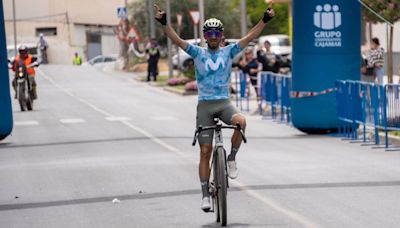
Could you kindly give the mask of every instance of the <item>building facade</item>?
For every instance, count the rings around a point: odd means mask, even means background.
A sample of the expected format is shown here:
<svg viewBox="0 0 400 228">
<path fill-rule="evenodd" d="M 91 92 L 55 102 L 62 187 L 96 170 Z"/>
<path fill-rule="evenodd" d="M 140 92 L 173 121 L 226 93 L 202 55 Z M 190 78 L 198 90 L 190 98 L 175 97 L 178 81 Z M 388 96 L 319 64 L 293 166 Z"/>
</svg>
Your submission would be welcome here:
<svg viewBox="0 0 400 228">
<path fill-rule="evenodd" d="M 86 60 L 98 55 L 118 54 L 119 50 L 119 42 L 114 33 L 115 26 L 119 23 L 119 19 L 117 15 L 117 8 L 125 6 L 125 0 L 70 0 L 66 1 L 62 0 L 15 0 L 16 8 L 16 20 L 17 44 L 36 44 L 39 39 L 39 34 L 43 34 L 49 45 L 48 56 L 50 63 L 71 63 L 73 54 L 77 52 Z M 7 42 L 8 46 L 13 46 L 14 42 L 13 15 L 12 0 L 3 0 Z"/>
</svg>

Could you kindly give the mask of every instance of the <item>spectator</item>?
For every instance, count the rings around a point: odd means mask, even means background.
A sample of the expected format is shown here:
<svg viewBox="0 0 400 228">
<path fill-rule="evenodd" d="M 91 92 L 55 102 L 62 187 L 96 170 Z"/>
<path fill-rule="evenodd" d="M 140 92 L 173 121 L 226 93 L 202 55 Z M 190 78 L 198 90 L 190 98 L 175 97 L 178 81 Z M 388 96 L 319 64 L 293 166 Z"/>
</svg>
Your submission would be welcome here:
<svg viewBox="0 0 400 228">
<path fill-rule="evenodd" d="M 160 53 L 157 42 L 155 39 L 152 39 L 150 43 L 150 46 L 146 51 L 148 59 L 148 73 L 147 80 L 148 82 L 151 81 L 151 77 L 153 77 L 155 82 L 157 80 L 158 72 L 158 62 L 160 58 Z"/>
<path fill-rule="evenodd" d="M 275 73 L 279 73 L 280 68 L 280 64 L 281 60 L 280 56 L 276 54 L 271 51 L 271 44 L 267 39 L 264 43 L 265 52 L 263 49 L 257 51 L 257 60 L 262 64 L 263 68 L 262 70 L 265 71 L 270 71 Z"/>
<path fill-rule="evenodd" d="M 80 66 L 82 64 L 82 60 L 78 53 L 79 52 L 75 52 L 73 59 L 73 65 Z"/>
<path fill-rule="evenodd" d="M 373 68 L 373 71 L 376 78 L 375 81 L 379 84 L 383 84 L 384 68 L 383 69 L 384 63 L 384 50 L 381 46 L 380 48 L 380 43 L 379 39 L 375 37 L 371 41 L 370 46 L 371 48 L 368 54 L 368 66 Z"/>
<path fill-rule="evenodd" d="M 41 57 L 41 63 L 46 64 L 48 63 L 48 59 L 47 54 L 48 44 L 44 37 L 43 33 L 42 32 L 39 36 L 39 40 L 37 44 L 38 47 L 40 51 Z"/>
<path fill-rule="evenodd" d="M 374 82 L 373 73 L 373 67 L 369 67 L 368 64 L 368 60 L 363 56 L 361 56 L 361 73 L 362 75 L 361 80 L 365 82 Z"/>
<path fill-rule="evenodd" d="M 260 72 L 261 68 L 261 67 L 256 58 L 254 57 L 252 49 L 247 49 L 244 53 L 244 58 L 240 63 L 239 62 L 240 68 L 243 72 L 245 74 L 249 75 L 252 86 L 256 89 L 257 98 L 259 98 L 258 79 L 258 72 Z"/>
</svg>

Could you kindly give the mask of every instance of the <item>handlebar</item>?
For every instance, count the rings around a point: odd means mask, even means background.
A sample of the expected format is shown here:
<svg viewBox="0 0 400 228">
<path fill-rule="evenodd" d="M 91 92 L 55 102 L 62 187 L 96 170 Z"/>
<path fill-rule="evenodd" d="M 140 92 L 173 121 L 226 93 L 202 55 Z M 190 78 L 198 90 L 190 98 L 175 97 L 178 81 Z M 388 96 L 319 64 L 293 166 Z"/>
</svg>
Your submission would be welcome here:
<svg viewBox="0 0 400 228">
<path fill-rule="evenodd" d="M 220 126 L 216 125 L 212 126 L 204 126 L 206 127 L 200 126 L 198 127 L 195 132 L 192 144 L 192 146 L 195 146 L 197 141 L 197 139 L 199 135 L 202 131 L 211 130 L 218 129 L 216 128 L 223 129 L 231 129 L 238 130 L 240 133 L 244 143 L 247 143 L 247 138 L 246 138 L 243 130 L 240 125 L 241 124 L 235 124 L 237 125 L 232 125 Z"/>
</svg>

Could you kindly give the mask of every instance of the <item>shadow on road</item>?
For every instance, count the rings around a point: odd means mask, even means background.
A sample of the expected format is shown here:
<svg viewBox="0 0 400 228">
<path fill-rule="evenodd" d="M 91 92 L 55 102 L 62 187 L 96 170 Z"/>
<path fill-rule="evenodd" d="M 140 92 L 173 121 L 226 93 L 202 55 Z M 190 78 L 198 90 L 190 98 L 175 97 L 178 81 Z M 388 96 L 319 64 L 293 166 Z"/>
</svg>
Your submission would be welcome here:
<svg viewBox="0 0 400 228">
<path fill-rule="evenodd" d="M 168 192 L 146 193 L 141 192 L 137 194 L 102 197 L 87 198 L 64 200 L 45 202 L 28 203 L 18 204 L 8 204 L 0 205 L 0 211 L 18 210 L 22 209 L 41 208 L 59 206 L 72 205 L 96 203 L 107 202 L 112 202 L 116 198 L 122 201 L 127 200 L 140 200 L 158 198 L 173 197 L 187 195 L 197 195 L 202 192 L 198 189 L 192 189 L 190 190 L 172 191 Z M 235 192 L 253 190 L 269 190 L 292 189 L 304 189 L 327 188 L 338 188 L 361 187 L 377 187 L 400 186 L 400 181 L 378 181 L 372 182 L 353 182 L 331 183 L 320 183 L 298 184 L 267 185 L 253 185 L 237 187 L 232 187 L 228 190 L 231 192 Z"/>
<path fill-rule="evenodd" d="M 268 227 L 287 226 L 287 224 L 252 224 L 238 223 L 234 223 L 230 224 L 228 223 L 226 227 Z M 219 223 L 211 223 L 213 224 L 207 224 L 200 227 L 205 228 L 221 227 Z"/>
<path fill-rule="evenodd" d="M 105 139 L 83 140 L 70 141 L 60 142 L 38 143 L 32 144 L 13 144 L 9 142 L 5 143 L 0 143 L 0 149 L 21 148 L 37 147 L 58 146 L 66 145 L 83 144 L 105 143 L 112 142 L 128 141 L 145 140 L 150 140 L 153 138 L 145 137 L 128 137 L 126 138 L 115 138 Z M 306 138 L 309 139 L 313 139 L 326 138 L 329 136 L 317 135 L 294 135 L 292 136 L 251 136 L 246 138 L 249 140 L 301 140 Z M 189 144 L 193 138 L 190 136 L 155 136 L 155 138 L 160 139 L 166 140 L 171 139 L 187 139 Z"/>
</svg>

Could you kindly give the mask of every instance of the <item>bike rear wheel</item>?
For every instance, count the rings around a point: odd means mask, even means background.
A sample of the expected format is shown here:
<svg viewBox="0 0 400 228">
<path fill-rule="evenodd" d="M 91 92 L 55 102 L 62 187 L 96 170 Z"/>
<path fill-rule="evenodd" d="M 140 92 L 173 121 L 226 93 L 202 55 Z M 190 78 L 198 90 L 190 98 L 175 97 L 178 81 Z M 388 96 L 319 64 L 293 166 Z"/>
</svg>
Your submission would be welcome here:
<svg viewBox="0 0 400 228">
<path fill-rule="evenodd" d="M 223 148 L 218 148 L 217 151 L 216 173 L 217 181 L 217 202 L 218 206 L 217 208 L 220 219 L 221 225 L 226 227 L 227 223 L 227 182 L 226 163 L 225 152 Z"/>
</svg>

